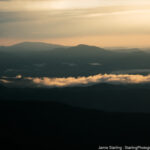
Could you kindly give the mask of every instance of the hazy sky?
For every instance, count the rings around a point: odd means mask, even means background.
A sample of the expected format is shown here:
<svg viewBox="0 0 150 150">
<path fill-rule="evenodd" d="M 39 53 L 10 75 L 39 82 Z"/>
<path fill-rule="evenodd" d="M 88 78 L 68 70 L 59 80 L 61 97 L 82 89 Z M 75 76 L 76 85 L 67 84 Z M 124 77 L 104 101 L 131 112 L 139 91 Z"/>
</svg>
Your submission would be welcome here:
<svg viewBox="0 0 150 150">
<path fill-rule="evenodd" d="M 74 45 L 82 43 L 85 44 L 96 45 L 104 47 L 105 46 L 116 46 L 139 47 L 150 47 L 150 0 L 0 0 L 0 45 L 7 45 L 23 41 L 42 41 L 52 43 L 57 43 L 67 45 Z"/>
</svg>

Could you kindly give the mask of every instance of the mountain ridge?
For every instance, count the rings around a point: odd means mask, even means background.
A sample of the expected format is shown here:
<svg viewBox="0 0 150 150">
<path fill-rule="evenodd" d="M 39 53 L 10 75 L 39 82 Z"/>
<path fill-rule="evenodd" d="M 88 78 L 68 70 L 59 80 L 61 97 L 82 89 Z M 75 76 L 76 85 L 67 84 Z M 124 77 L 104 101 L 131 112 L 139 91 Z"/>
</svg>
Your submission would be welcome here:
<svg viewBox="0 0 150 150">
<path fill-rule="evenodd" d="M 50 50 L 58 48 L 63 48 L 63 47 L 65 48 L 66 46 L 54 44 L 52 44 L 41 42 L 20 42 L 22 43 L 18 43 L 10 46 L 2 46 L 1 45 L 0 50 L 7 51 L 16 52 L 29 51 L 33 51 L 46 50 Z"/>
<path fill-rule="evenodd" d="M 148 70 L 149 74 L 150 66 L 150 53 L 142 52 L 144 51 L 122 52 L 112 51 L 94 46 L 90 46 L 81 44 L 74 46 L 70 47 L 66 47 L 50 48 L 49 45 L 44 47 L 45 46 L 35 46 L 35 48 L 20 48 L 10 47 L 0 48 L 0 70 L 1 74 L 7 76 L 7 75 L 14 76 L 20 74 L 30 76 L 44 76 L 55 77 L 84 76 L 88 76 L 92 74 L 109 73 L 118 71 L 123 70 Z M 23 44 L 28 45 L 28 42 Z M 32 42 L 31 45 L 35 45 Z"/>
</svg>

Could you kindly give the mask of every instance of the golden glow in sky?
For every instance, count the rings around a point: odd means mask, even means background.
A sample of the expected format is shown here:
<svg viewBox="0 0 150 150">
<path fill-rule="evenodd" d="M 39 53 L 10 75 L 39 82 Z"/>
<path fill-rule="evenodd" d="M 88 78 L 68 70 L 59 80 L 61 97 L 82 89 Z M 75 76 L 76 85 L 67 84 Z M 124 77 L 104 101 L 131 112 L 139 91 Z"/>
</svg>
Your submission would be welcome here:
<svg viewBox="0 0 150 150">
<path fill-rule="evenodd" d="M 85 44 L 103 46 L 115 46 L 138 47 L 150 47 L 150 0 L 84 0 L 5 0 L 0 0 L 0 45 L 9 45 L 17 42 L 26 41 L 43 41 L 51 43 L 58 43 L 66 45 L 74 45 L 82 43 Z"/>
</svg>

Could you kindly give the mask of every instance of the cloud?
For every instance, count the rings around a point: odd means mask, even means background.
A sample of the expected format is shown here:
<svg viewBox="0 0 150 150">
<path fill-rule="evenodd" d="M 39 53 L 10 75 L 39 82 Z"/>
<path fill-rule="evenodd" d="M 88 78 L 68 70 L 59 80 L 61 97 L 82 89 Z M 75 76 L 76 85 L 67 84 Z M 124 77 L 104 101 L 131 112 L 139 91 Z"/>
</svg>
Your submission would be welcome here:
<svg viewBox="0 0 150 150">
<path fill-rule="evenodd" d="M 120 74 L 119 75 L 113 74 L 99 74 L 97 75 L 85 77 L 81 77 L 73 78 L 75 77 L 61 78 L 51 78 L 47 77 L 39 78 L 35 78 L 29 77 L 25 79 L 31 81 L 36 85 L 39 87 L 61 87 L 78 86 L 85 86 L 93 84 L 102 83 L 106 83 L 117 84 L 115 83 L 122 84 L 135 84 L 146 83 L 150 83 L 150 75 L 145 76 L 143 75 L 138 75 Z"/>
<path fill-rule="evenodd" d="M 19 79 L 23 78 L 22 77 L 22 75 L 18 75 L 14 78 Z"/>
<path fill-rule="evenodd" d="M 89 65 L 94 66 L 101 66 L 102 64 L 95 62 L 91 63 L 89 63 Z"/>
<path fill-rule="evenodd" d="M 85 76 L 81 77 L 74 78 L 76 77 L 59 78 L 41 77 L 42 78 L 36 77 L 23 77 L 22 75 L 18 75 L 15 77 L 1 77 L 0 79 L 0 83 L 1 83 L 7 86 L 7 85 L 13 87 L 35 87 L 44 87 L 48 88 L 61 87 L 65 87 L 84 86 L 88 86 L 96 84 L 104 83 L 115 84 L 135 84 L 150 83 L 150 74 L 148 75 L 142 75 L 138 74 L 134 75 L 126 74 L 98 74 L 96 75 L 84 77 Z"/>
<path fill-rule="evenodd" d="M 145 34 L 148 35 L 150 34 L 150 23 L 149 19 L 150 15 L 150 0 L 125 0 L 127 1 L 119 0 L 81 0 L 6 0 L 8 1 L 2 0 L 4 1 L 0 1 L 0 39 L 13 40 L 43 40 L 54 40 L 60 38 L 64 39 L 65 38 L 80 37 L 103 36 L 104 39 L 106 35 L 120 35 L 118 36 L 131 34 L 140 36 Z M 121 42 L 116 41 L 116 45 Z M 136 41 L 136 43 L 142 43 L 141 41 L 139 42 Z M 98 37 L 96 40 L 100 41 Z M 108 43 L 110 43 L 108 37 Z M 149 46 L 149 41 L 147 42 Z M 68 45 L 70 45 L 71 41 Z M 142 40 L 145 41 L 145 39 Z"/>
<path fill-rule="evenodd" d="M 23 79 L 22 75 L 15 75 L 17 76 L 13 77 L 2 76 L 1 79 L 5 79 L 9 80 L 12 79 L 10 80 L 15 79 Z"/>
<path fill-rule="evenodd" d="M 1 82 L 5 84 L 11 83 L 13 82 L 8 80 L 2 79 L 0 79 L 0 83 Z"/>
<path fill-rule="evenodd" d="M 89 0 L 0 0 L 0 10 L 3 11 L 27 11 L 48 10 L 52 9 L 55 10 L 78 9 L 95 8 L 101 6 L 107 6 L 124 5 L 122 6 L 131 5 L 139 5 L 143 4 L 147 5 L 150 4 L 150 1 L 148 0 L 125 0 L 127 1 L 121 0 L 91 0 L 93 1 Z"/>
</svg>

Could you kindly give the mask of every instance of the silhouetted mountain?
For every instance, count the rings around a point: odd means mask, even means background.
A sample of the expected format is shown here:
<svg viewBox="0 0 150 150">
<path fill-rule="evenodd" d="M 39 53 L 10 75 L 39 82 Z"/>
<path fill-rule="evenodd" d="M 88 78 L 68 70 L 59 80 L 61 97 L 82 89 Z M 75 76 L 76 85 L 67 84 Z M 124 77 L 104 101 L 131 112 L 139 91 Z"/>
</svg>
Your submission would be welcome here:
<svg viewBox="0 0 150 150">
<path fill-rule="evenodd" d="M 0 84 L 0 89 L 6 88 L 4 86 Z"/>
<path fill-rule="evenodd" d="M 144 52 L 143 49 L 136 48 L 132 48 L 118 47 L 106 47 L 106 49 L 113 51 L 124 53 L 133 53 L 140 52 Z"/>
<path fill-rule="evenodd" d="M 38 101 L 43 101 L 48 102 L 52 101 L 59 102 L 73 106 L 84 108 L 94 109 L 115 112 L 113 111 L 122 112 L 149 112 L 150 114 L 150 85 L 148 84 L 119 85 L 103 84 L 99 84 L 95 85 L 86 87 L 78 87 L 56 88 L 9 88 L 1 89 L 0 94 L 0 100 L 11 101 L 15 100 L 20 101 L 33 101 L 31 100 Z"/>
<path fill-rule="evenodd" d="M 143 144 L 148 143 L 150 138 L 150 113 L 150 88 L 150 84 L 133 84 L 123 85 L 100 84 L 84 87 L 48 88 L 7 88 L 0 84 L 0 142 L 10 149 L 29 149 L 32 145 L 36 149 L 42 149 L 42 150 L 63 148 L 63 144 L 67 144 L 67 148 L 72 149 L 98 149 L 99 145 L 114 145 L 125 144 L 123 145 Z M 51 77 L 84 76 L 92 75 L 100 73 L 109 73 L 122 70 L 137 70 L 144 70 L 148 72 L 150 68 L 150 53 L 146 53 L 135 49 L 131 52 L 120 52 L 107 50 L 93 46 L 83 45 L 83 44 L 73 47 L 58 47 L 46 45 L 42 43 L 22 43 L 17 45 L 9 47 L 0 47 L 0 75 L 15 76 L 19 74 L 30 77 L 47 76 Z M 26 82 L 24 87 L 28 87 L 28 83 Z M 21 80 L 12 78 L 15 80 Z"/>
<path fill-rule="evenodd" d="M 22 43 L 17 45 L 9 47 L 1 48 L 0 55 L 0 72 L 4 75 L 8 75 L 13 76 L 17 74 L 22 74 L 26 76 L 49 76 L 53 77 L 80 76 L 86 76 L 101 73 L 110 73 L 115 71 L 126 70 L 141 70 L 143 69 L 148 71 L 149 74 L 150 64 L 150 53 L 148 53 L 135 49 L 128 52 L 123 52 L 111 51 L 101 48 L 93 46 L 83 45 L 83 44 L 72 47 L 64 47 L 58 46 L 59 48 L 51 49 L 57 46 L 53 46 L 41 43 Z"/>
<path fill-rule="evenodd" d="M 52 49 L 65 47 L 66 46 L 51 44 L 39 42 L 22 42 L 24 43 L 19 43 L 12 46 L 4 47 L 3 46 L 4 50 L 2 51 L 16 52 L 20 52 L 29 51 L 33 52 L 36 51 L 34 52 L 39 51 L 52 50 Z"/>
<path fill-rule="evenodd" d="M 52 49 L 56 48 L 65 47 L 61 45 L 51 44 L 39 42 L 22 42 L 24 43 L 20 43 L 13 46 L 11 47 L 17 48 L 32 49 L 32 48 L 35 49 L 41 49 L 41 50 L 46 48 L 47 49 Z"/>
<path fill-rule="evenodd" d="M 114 53 L 115 52 L 108 51 L 104 49 L 98 47 L 85 45 L 81 44 L 82 45 L 78 45 L 74 47 L 64 48 L 63 49 L 61 48 L 52 50 L 50 54 L 51 55 L 56 58 L 60 58 L 62 60 L 71 62 L 70 61 L 77 63 L 75 62 L 79 61 L 84 63 L 86 62 L 86 63 L 95 61 L 99 59 L 102 59 L 102 57 L 106 57 L 110 55 L 113 55 Z"/>
<path fill-rule="evenodd" d="M 83 51 L 88 52 L 86 51 L 92 52 L 90 51 L 99 52 L 106 52 L 106 49 L 100 48 L 101 47 L 92 46 L 81 44 L 78 45 L 73 47 L 72 46 L 72 50 L 80 50 L 82 52 Z"/>
<path fill-rule="evenodd" d="M 73 107 L 59 103 L 40 101 L 42 102 L 35 101 L 25 102 L 20 100 L 18 101 L 0 101 L 0 112 L 1 116 L 0 123 L 0 146 L 4 145 L 5 148 L 12 149 L 26 150 L 27 149 L 45 150 L 54 149 L 56 150 L 61 149 L 83 149 L 81 150 L 88 149 L 93 150 L 98 148 L 100 146 L 110 146 L 118 145 L 116 146 L 126 145 L 130 146 L 137 145 L 145 145 L 149 143 L 150 135 L 150 114 L 138 113 L 114 113 L 98 111 L 94 110 L 84 109 Z"/>
<path fill-rule="evenodd" d="M 150 53 L 150 48 L 140 48 L 144 51 Z"/>
<path fill-rule="evenodd" d="M 121 49 L 117 50 L 117 52 L 126 53 L 142 53 L 145 52 L 137 48 L 128 49 L 130 48 L 126 49 Z"/>
</svg>

